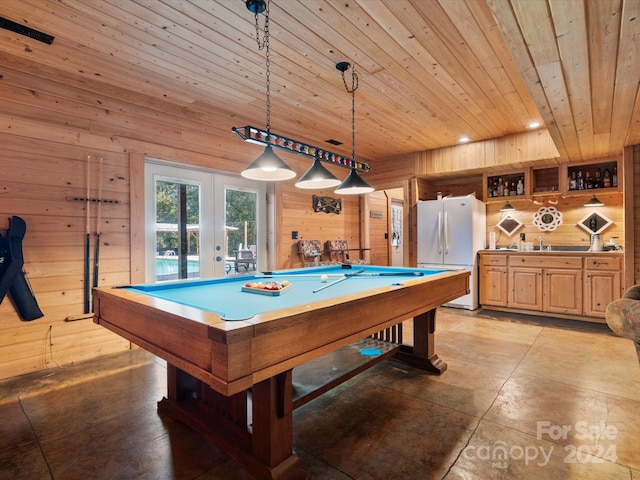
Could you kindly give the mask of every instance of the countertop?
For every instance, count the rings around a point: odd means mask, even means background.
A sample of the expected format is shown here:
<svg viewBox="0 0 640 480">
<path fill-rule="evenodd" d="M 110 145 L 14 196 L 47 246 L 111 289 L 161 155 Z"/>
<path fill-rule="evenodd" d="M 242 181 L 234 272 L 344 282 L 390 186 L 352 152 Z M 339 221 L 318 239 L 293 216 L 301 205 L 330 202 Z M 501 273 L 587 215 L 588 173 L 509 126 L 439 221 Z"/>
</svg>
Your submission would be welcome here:
<svg viewBox="0 0 640 480">
<path fill-rule="evenodd" d="M 623 255 L 623 250 L 596 251 L 590 251 L 587 249 L 578 250 L 575 248 L 584 248 L 582 247 L 552 247 L 551 251 L 544 250 L 540 251 L 537 249 L 530 251 L 524 251 L 513 249 L 500 248 L 493 250 L 489 249 L 479 250 L 478 254 L 507 254 L 542 255 L 565 256 L 606 255 Z"/>
</svg>

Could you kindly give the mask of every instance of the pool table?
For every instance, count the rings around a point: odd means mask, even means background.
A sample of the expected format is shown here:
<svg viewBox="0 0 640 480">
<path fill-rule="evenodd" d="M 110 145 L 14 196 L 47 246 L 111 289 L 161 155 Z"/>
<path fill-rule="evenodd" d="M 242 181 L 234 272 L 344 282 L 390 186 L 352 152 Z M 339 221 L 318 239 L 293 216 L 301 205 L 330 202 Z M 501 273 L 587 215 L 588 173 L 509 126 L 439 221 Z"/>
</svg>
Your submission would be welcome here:
<svg viewBox="0 0 640 480">
<path fill-rule="evenodd" d="M 145 285 L 93 289 L 94 321 L 167 361 L 168 367 L 168 394 L 159 403 L 159 410 L 188 425 L 212 440 L 247 471 L 252 478 L 279 479 L 307 478 L 304 468 L 293 451 L 293 410 L 379 361 L 390 356 L 435 374 L 441 374 L 447 366 L 435 353 L 435 314 L 437 307 L 469 292 L 469 272 L 354 265 L 337 265 L 201 280 L 186 280 Z M 245 291 L 247 284 L 288 281 L 288 288 L 275 292 Z M 413 345 L 403 345 L 402 321 L 413 319 Z"/>
</svg>

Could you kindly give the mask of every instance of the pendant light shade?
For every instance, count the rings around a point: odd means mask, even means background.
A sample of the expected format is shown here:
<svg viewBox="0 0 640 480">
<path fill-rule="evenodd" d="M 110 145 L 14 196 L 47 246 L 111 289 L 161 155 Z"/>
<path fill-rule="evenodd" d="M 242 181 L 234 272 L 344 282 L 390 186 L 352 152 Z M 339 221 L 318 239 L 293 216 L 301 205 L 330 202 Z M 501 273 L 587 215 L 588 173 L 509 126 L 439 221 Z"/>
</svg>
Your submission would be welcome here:
<svg viewBox="0 0 640 480">
<path fill-rule="evenodd" d="M 594 194 L 591 199 L 583 205 L 586 207 L 589 207 L 604 206 L 604 203 L 598 199 Z"/>
<path fill-rule="evenodd" d="M 293 178 L 296 174 L 285 162 L 276 155 L 271 146 L 268 145 L 260 156 L 251 164 L 240 173 L 243 177 L 254 180 L 267 181 L 279 181 Z"/>
<path fill-rule="evenodd" d="M 516 209 L 507 201 L 504 205 L 500 210 L 502 212 L 514 211 Z"/>
<path fill-rule="evenodd" d="M 338 187 L 335 191 L 335 193 L 340 194 L 363 194 L 373 192 L 374 188 L 372 187 L 358 175 L 356 170 L 352 169 L 347 177 Z"/>
<path fill-rule="evenodd" d="M 302 189 L 318 189 L 335 187 L 340 184 L 340 180 L 338 179 L 322 165 L 321 161 L 316 157 L 313 164 L 301 178 L 296 182 L 295 186 Z"/>
</svg>

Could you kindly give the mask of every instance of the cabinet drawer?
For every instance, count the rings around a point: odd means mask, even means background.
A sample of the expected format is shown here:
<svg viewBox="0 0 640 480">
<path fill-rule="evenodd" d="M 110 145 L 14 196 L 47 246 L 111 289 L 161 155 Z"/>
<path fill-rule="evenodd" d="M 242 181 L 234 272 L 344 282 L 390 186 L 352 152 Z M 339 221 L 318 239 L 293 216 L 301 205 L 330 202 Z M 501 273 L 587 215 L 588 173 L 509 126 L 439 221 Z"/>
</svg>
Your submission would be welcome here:
<svg viewBox="0 0 640 480">
<path fill-rule="evenodd" d="M 507 255 L 481 255 L 481 266 L 507 266 Z"/>
<path fill-rule="evenodd" d="M 582 269 L 582 256 L 560 256 L 540 254 L 541 255 L 509 255 L 509 266 L 533 267 L 552 268 L 571 268 Z"/>
<path fill-rule="evenodd" d="M 621 271 L 621 261 L 622 259 L 618 256 L 614 257 L 602 256 L 589 256 L 585 258 L 585 269 L 590 270 L 606 270 Z"/>
</svg>

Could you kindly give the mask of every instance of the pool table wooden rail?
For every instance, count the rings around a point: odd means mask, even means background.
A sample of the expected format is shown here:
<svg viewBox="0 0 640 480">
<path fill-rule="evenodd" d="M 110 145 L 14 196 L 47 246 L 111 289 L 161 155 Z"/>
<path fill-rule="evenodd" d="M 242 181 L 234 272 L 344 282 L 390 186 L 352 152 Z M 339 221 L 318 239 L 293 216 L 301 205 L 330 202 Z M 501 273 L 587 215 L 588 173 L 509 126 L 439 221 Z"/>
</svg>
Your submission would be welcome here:
<svg viewBox="0 0 640 480">
<path fill-rule="evenodd" d="M 385 286 L 369 290 L 361 294 L 340 295 L 329 299 L 290 308 L 262 313 L 244 321 L 224 321 L 216 314 L 120 288 L 99 288 L 94 290 L 94 321 L 153 353 L 175 366 L 206 383 L 213 389 L 225 395 L 231 395 L 247 389 L 259 382 L 329 352 L 420 314 L 468 292 L 468 272 L 445 272 L 440 274 L 403 281 L 403 286 Z"/>
</svg>

